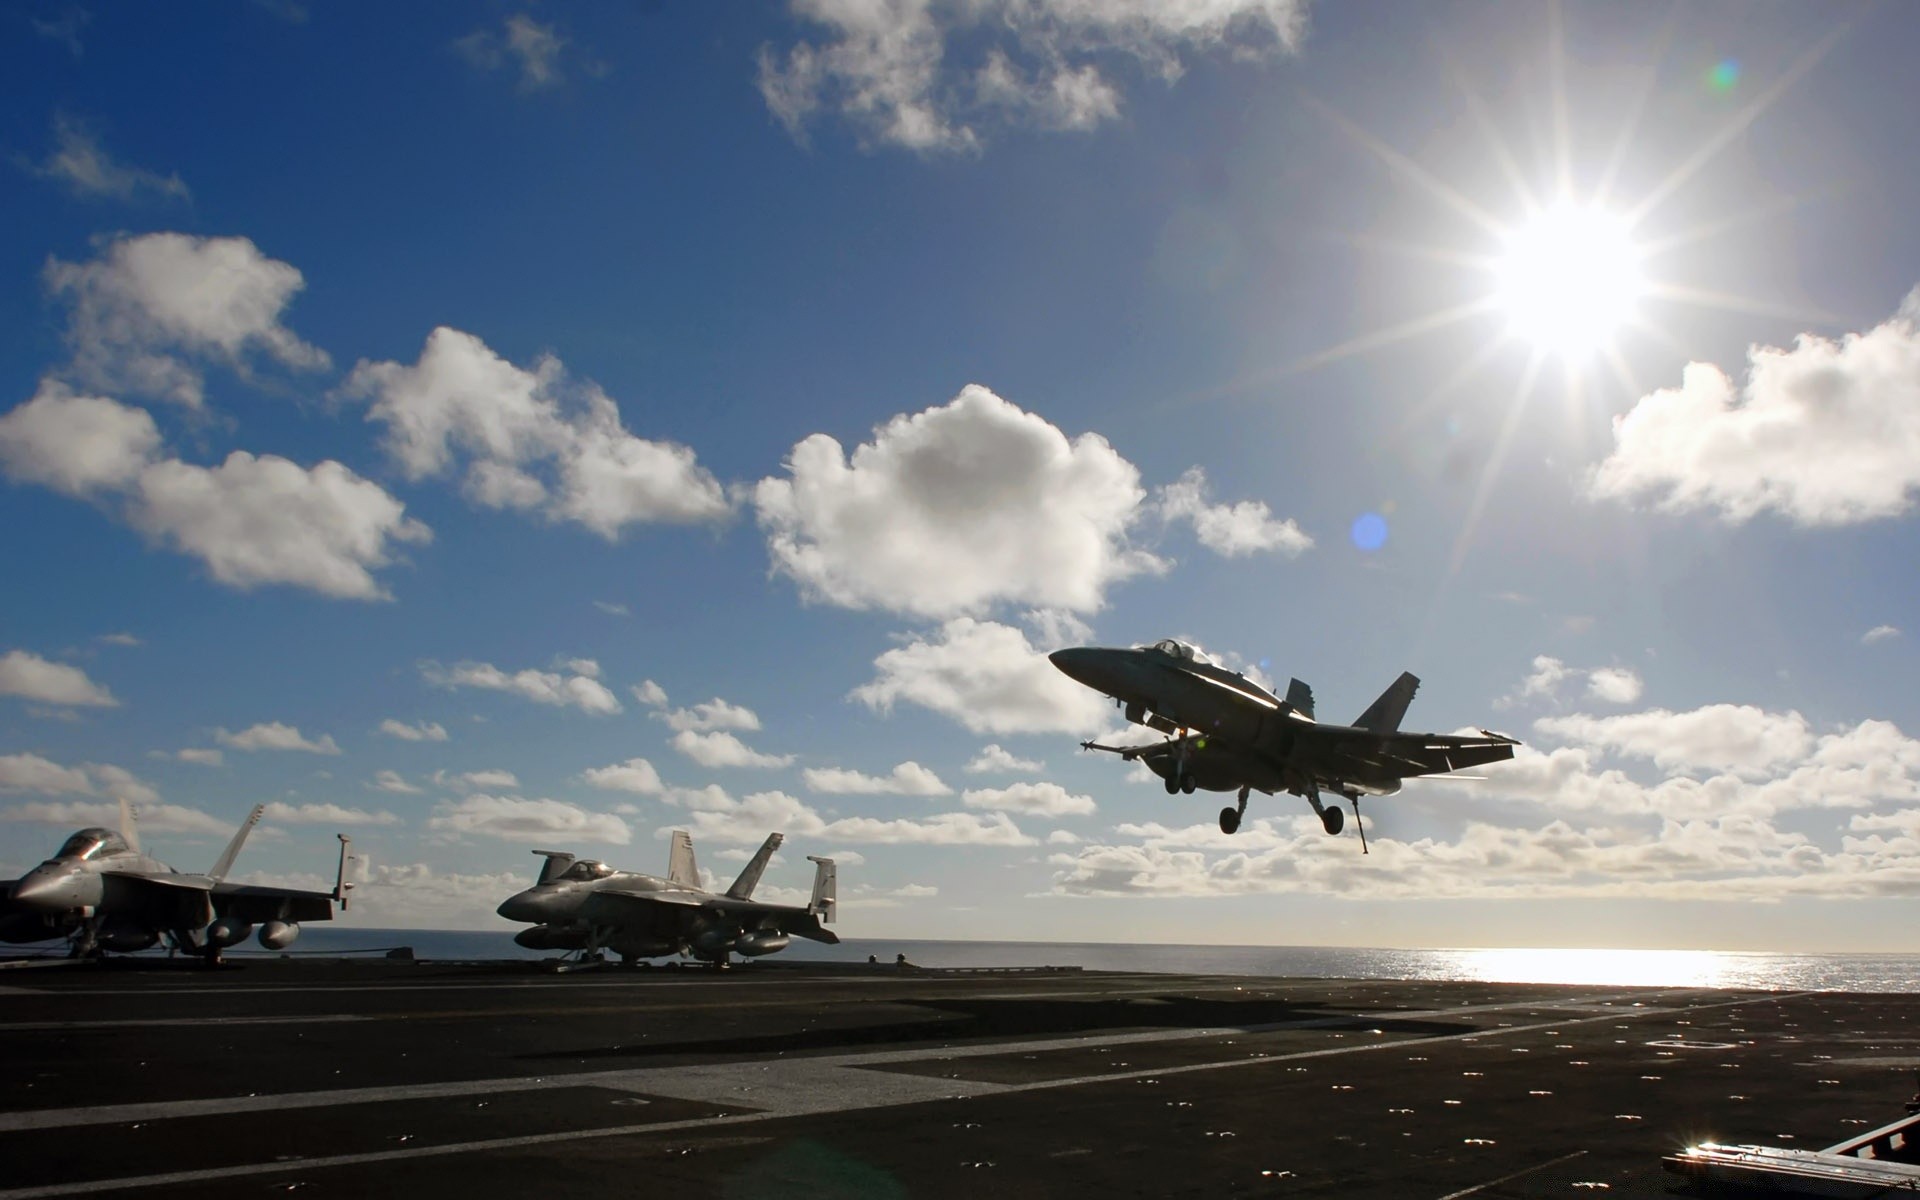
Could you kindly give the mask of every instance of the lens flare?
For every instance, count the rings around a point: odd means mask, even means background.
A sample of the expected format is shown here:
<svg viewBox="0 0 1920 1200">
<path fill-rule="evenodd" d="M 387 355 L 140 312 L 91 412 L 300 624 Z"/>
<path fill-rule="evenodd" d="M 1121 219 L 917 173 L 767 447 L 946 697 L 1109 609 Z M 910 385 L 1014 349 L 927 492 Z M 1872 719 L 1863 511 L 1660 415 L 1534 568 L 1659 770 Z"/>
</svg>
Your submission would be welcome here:
<svg viewBox="0 0 1920 1200">
<path fill-rule="evenodd" d="M 1378 550 L 1386 543 L 1388 530 L 1386 519 L 1377 513 L 1369 512 L 1361 515 L 1352 523 L 1351 536 L 1354 545 L 1361 550 L 1370 552 Z"/>
</svg>

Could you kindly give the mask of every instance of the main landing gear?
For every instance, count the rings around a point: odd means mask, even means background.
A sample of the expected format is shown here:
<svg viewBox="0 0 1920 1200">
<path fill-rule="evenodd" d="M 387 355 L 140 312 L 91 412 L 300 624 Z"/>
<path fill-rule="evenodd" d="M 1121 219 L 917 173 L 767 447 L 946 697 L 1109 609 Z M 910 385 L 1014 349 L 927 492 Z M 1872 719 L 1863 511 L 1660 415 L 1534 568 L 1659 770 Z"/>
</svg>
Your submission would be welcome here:
<svg viewBox="0 0 1920 1200">
<path fill-rule="evenodd" d="M 1183 728 L 1179 733 L 1174 754 L 1174 761 L 1171 769 L 1165 777 L 1165 790 L 1170 795 L 1178 793 L 1192 794 L 1196 790 L 1197 781 L 1186 768 L 1188 749 L 1186 732 Z"/>
<path fill-rule="evenodd" d="M 1337 836 L 1344 830 L 1345 814 L 1338 808 L 1337 803 L 1331 805 L 1323 804 L 1316 789 L 1305 792 L 1305 796 L 1322 823 L 1326 833 L 1331 836 Z M 1363 854 L 1369 853 L 1364 827 L 1360 819 L 1357 792 L 1344 793 L 1353 808 L 1354 821 L 1362 842 Z"/>
<path fill-rule="evenodd" d="M 1238 793 L 1237 807 L 1226 807 L 1221 810 L 1219 816 L 1219 826 L 1223 834 L 1231 835 L 1237 832 L 1243 818 L 1247 803 L 1250 789 L 1248 786 L 1243 786 Z"/>
</svg>

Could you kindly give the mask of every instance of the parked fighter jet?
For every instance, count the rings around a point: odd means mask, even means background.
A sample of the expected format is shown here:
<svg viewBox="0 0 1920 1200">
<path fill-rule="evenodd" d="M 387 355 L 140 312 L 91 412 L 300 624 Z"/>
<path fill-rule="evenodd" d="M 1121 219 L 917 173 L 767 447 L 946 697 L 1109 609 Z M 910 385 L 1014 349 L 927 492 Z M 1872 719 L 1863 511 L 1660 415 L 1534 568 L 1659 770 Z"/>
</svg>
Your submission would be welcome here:
<svg viewBox="0 0 1920 1200">
<path fill-rule="evenodd" d="M 1517 740 L 1483 729 L 1479 738 L 1398 732 L 1420 680 L 1405 672 L 1350 726 L 1324 725 L 1315 721 L 1311 688 L 1292 679 L 1285 701 L 1178 641 L 1165 640 L 1146 648 L 1064 648 L 1049 657 L 1068 676 L 1117 700 L 1128 720 L 1171 736 L 1163 742 L 1121 747 L 1085 742 L 1083 748 L 1117 753 L 1125 760 L 1142 762 L 1164 779 L 1167 792 L 1238 791 L 1237 806 L 1221 809 L 1218 824 L 1227 835 L 1239 829 L 1250 791 L 1291 793 L 1306 798 L 1330 835 L 1341 833 L 1345 814 L 1320 800 L 1323 789 L 1348 799 L 1358 824 L 1360 794 L 1393 795 L 1407 777 L 1443 774 L 1512 757 Z"/>
<path fill-rule="evenodd" d="M 817 866 L 811 899 L 804 908 L 755 902 L 750 897 L 784 835 L 772 833 L 725 894 L 708 893 L 700 885 L 691 839 L 685 831 L 674 831 L 667 878 L 618 871 L 604 863 L 554 851 L 534 851 L 547 860 L 535 886 L 506 899 L 497 910 L 501 917 L 534 925 L 516 935 L 515 942 L 528 948 L 576 951 L 587 961 L 599 961 L 603 949 L 619 954 L 624 962 L 677 954 L 724 966 L 734 951 L 751 957 L 785 949 L 793 935 L 832 945 L 840 939 L 821 925 L 835 920 L 837 877 L 833 860 L 808 856 Z"/>
<path fill-rule="evenodd" d="M 120 832 L 93 826 L 73 833 L 52 857 L 18 880 L 7 882 L 7 900 L 0 907 L 0 942 L 27 943 L 69 937 L 73 958 L 95 957 L 104 951 L 147 950 L 165 937 L 176 950 L 201 955 L 212 965 L 220 963 L 224 950 L 246 939 L 258 923 L 260 946 L 282 950 L 296 939 L 301 921 L 331 920 L 335 903 L 345 908 L 349 884 L 344 880 L 349 838 L 340 834 L 339 871 L 333 893 L 226 883 L 225 878 L 247 837 L 262 815 L 265 806 L 255 806 L 211 869 L 205 874 L 183 873 L 142 853 L 133 810 L 123 801 Z"/>
</svg>

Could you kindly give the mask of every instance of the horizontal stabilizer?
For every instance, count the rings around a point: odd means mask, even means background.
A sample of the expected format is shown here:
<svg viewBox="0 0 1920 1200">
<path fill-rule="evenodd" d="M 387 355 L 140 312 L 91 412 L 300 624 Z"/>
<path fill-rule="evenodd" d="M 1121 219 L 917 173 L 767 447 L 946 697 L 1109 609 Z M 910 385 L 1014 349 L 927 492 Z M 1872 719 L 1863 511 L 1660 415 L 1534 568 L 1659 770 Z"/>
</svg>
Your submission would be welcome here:
<svg viewBox="0 0 1920 1200">
<path fill-rule="evenodd" d="M 1398 730 L 1419 686 L 1420 680 L 1409 672 L 1403 672 L 1354 723 L 1354 727 L 1377 732 L 1393 732 Z"/>
</svg>

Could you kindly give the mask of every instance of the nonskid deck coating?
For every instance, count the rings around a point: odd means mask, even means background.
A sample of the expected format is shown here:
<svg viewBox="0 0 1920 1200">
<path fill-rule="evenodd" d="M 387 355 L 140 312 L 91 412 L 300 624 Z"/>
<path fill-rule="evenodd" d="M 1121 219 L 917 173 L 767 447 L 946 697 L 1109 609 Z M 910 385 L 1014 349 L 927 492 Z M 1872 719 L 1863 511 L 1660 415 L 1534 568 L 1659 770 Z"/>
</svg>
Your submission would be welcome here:
<svg viewBox="0 0 1920 1200">
<path fill-rule="evenodd" d="M 266 961 L 215 974 L 157 967 L 8 973 L 0 999 L 0 1053 L 10 1084 L 0 1099 L 0 1198 L 50 1195 L 251 1196 L 290 1188 L 311 1196 L 530 1195 L 634 1183 L 684 1196 L 1244 1195 L 1547 1196 L 1664 1193 L 1658 1156 L 1692 1139 L 1818 1147 L 1897 1116 L 1920 1064 L 1920 1007 L 1908 996 L 1081 973 L 973 975 L 891 970 L 617 972 L 545 977 L 526 964 L 456 965 Z"/>
</svg>

